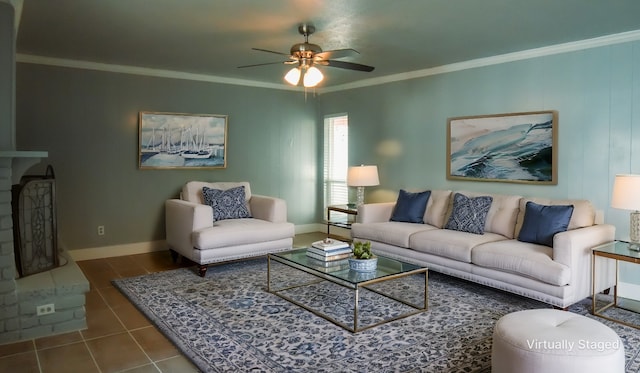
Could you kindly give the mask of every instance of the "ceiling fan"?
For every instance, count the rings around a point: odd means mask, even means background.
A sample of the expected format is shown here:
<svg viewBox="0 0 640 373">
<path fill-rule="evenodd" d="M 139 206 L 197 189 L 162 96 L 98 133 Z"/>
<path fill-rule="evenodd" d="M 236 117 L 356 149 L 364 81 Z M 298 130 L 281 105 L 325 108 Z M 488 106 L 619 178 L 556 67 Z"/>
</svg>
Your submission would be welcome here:
<svg viewBox="0 0 640 373">
<path fill-rule="evenodd" d="M 315 32 L 315 27 L 310 24 L 302 24 L 298 26 L 298 31 L 305 39 L 303 43 L 297 43 L 292 46 L 289 54 L 258 48 L 251 49 L 285 56 L 289 59 L 285 61 L 264 63 L 240 66 L 237 68 L 244 68 L 275 64 L 279 64 L 296 65 L 284 77 L 287 82 L 293 85 L 298 85 L 301 79 L 305 87 L 314 87 L 322 81 L 324 77 L 322 73 L 315 65 L 327 66 L 357 71 L 370 72 L 374 70 L 374 67 L 356 63 L 336 60 L 337 59 L 352 56 L 360 53 L 353 49 L 342 49 L 323 51 L 319 45 L 313 44 L 308 42 L 309 36 Z"/>
</svg>

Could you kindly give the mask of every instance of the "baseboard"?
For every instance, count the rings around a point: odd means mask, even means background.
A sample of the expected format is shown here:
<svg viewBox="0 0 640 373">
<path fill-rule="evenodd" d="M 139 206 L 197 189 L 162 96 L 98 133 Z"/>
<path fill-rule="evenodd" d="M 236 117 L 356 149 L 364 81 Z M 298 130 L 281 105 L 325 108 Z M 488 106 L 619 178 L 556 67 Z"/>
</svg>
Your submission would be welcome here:
<svg viewBox="0 0 640 373">
<path fill-rule="evenodd" d="M 146 253 L 158 251 L 169 250 L 165 240 L 159 240 L 157 241 L 143 242 L 127 244 L 71 250 L 66 251 L 73 260 L 77 261 L 106 258 L 111 257 L 130 255 Z M 301 234 L 317 232 L 322 232 L 326 229 L 326 225 L 322 224 L 295 225 L 295 234 Z"/>
<path fill-rule="evenodd" d="M 106 258 L 111 257 L 130 255 L 146 253 L 158 251 L 169 250 L 165 240 L 159 240 L 157 241 L 143 242 L 110 246 L 71 250 L 67 251 L 73 260 L 77 261 Z"/>
<path fill-rule="evenodd" d="M 637 300 L 640 301 L 640 285 L 632 283 L 622 282 L 618 282 L 618 296 L 629 299 Z"/>
<path fill-rule="evenodd" d="M 351 230 L 349 229 L 344 228 L 340 227 L 330 226 L 329 228 L 329 232 L 332 236 L 333 238 L 341 240 L 350 240 L 351 238 Z"/>
<path fill-rule="evenodd" d="M 307 224 L 303 225 L 296 225 L 295 228 L 295 234 L 301 234 L 318 232 L 322 232 L 326 231 L 326 225 L 324 224 Z"/>
<path fill-rule="evenodd" d="M 321 232 L 327 233 L 327 224 L 309 224 L 307 225 L 295 226 L 295 233 L 299 234 Z M 350 229 L 343 228 L 339 227 L 331 226 L 330 227 L 329 233 L 339 236 L 347 238 L 351 237 L 351 233 Z"/>
</svg>

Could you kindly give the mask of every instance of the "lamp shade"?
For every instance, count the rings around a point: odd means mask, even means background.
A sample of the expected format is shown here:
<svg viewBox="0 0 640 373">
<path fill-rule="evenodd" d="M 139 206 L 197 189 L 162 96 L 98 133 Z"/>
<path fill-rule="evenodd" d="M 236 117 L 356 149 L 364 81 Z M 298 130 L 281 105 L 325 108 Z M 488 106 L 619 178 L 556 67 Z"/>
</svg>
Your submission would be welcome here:
<svg viewBox="0 0 640 373">
<path fill-rule="evenodd" d="M 359 166 L 353 166 L 348 169 L 347 182 L 347 186 L 374 186 L 379 185 L 379 181 L 378 172 L 377 166 L 373 165 L 361 165 Z"/>
<path fill-rule="evenodd" d="M 304 87 L 314 87 L 322 81 L 324 77 L 321 71 L 315 67 L 311 65 L 307 70 L 303 78 L 303 83 Z"/>
<path fill-rule="evenodd" d="M 622 175 L 616 175 L 614 180 L 613 191 L 611 206 L 615 208 L 635 211 L 640 210 L 640 175 L 620 174 Z"/>
<path fill-rule="evenodd" d="M 299 67 L 294 67 L 286 74 L 284 78 L 289 84 L 293 85 L 297 85 L 300 79 L 301 73 L 301 71 Z"/>
</svg>

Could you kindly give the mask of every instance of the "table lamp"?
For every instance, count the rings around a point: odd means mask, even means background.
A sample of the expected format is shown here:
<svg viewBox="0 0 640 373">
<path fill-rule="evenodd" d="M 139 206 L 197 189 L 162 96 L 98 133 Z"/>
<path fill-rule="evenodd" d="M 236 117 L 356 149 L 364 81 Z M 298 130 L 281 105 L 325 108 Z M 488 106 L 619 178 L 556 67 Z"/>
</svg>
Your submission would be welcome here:
<svg viewBox="0 0 640 373">
<path fill-rule="evenodd" d="M 626 210 L 631 210 L 630 217 L 630 229 L 629 233 L 631 242 L 629 248 L 640 252 L 640 175 L 620 174 L 615 176 L 613 188 L 613 193 L 611 207 Z"/>
<path fill-rule="evenodd" d="M 364 202 L 364 187 L 369 186 L 374 186 L 379 185 L 378 168 L 374 165 L 361 165 L 348 168 L 347 185 L 357 187 L 357 199 L 356 206 L 361 206 Z"/>
</svg>

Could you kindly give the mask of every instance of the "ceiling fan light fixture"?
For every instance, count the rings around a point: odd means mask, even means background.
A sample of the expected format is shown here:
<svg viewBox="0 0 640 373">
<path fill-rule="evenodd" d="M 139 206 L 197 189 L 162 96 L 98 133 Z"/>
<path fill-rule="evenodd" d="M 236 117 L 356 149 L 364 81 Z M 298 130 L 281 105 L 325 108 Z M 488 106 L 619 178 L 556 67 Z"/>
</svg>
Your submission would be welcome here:
<svg viewBox="0 0 640 373">
<path fill-rule="evenodd" d="M 324 77 L 321 71 L 314 66 L 310 66 L 307 70 L 304 75 L 303 82 L 304 87 L 314 87 L 322 81 Z"/>
<path fill-rule="evenodd" d="M 284 77 L 285 81 L 286 81 L 290 84 L 295 86 L 298 85 L 299 81 L 300 81 L 301 71 L 299 67 L 293 67 Z"/>
<path fill-rule="evenodd" d="M 309 43 L 309 36 L 315 32 L 315 26 L 304 23 L 299 25 L 298 32 L 304 36 L 304 42 L 294 44 L 291 48 L 289 53 L 285 53 L 259 48 L 251 48 L 254 50 L 285 56 L 289 59 L 281 62 L 272 62 L 240 66 L 237 68 L 242 68 L 274 64 L 297 65 L 285 74 L 284 79 L 289 85 L 298 86 L 302 82 L 305 88 L 315 88 L 324 78 L 323 73 L 313 65 L 320 65 L 343 69 L 367 72 L 373 71 L 374 67 L 356 63 L 337 60 L 341 58 L 359 54 L 355 49 L 340 49 L 325 51 L 318 45 Z"/>
</svg>

